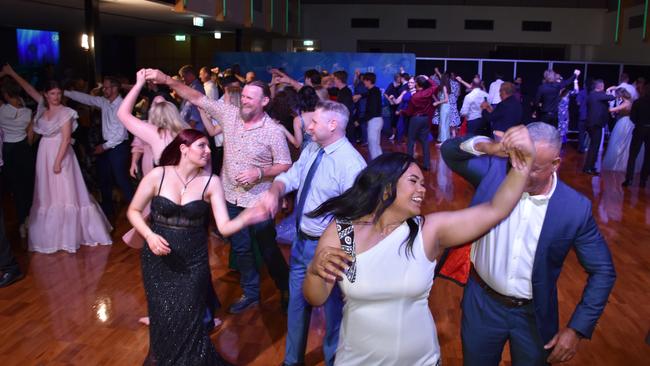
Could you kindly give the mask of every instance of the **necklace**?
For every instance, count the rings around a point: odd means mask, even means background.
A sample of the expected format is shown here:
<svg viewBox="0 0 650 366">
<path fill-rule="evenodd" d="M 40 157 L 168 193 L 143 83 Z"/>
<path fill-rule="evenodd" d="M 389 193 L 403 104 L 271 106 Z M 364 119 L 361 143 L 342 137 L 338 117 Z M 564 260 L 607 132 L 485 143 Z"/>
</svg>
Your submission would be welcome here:
<svg viewBox="0 0 650 366">
<path fill-rule="evenodd" d="M 173 169 L 176 175 L 183 185 L 183 187 L 180 193 L 182 197 L 186 191 L 188 186 L 199 174 L 199 170 L 197 170 L 196 174 L 190 179 L 186 182 L 184 181 L 178 173 L 176 168 L 174 166 L 174 169 Z"/>
</svg>

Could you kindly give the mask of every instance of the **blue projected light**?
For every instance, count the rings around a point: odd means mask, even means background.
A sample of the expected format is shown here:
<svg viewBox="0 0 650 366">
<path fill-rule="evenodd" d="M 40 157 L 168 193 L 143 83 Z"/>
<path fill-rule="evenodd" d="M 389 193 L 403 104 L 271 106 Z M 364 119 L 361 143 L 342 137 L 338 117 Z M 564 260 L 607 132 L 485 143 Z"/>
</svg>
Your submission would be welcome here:
<svg viewBox="0 0 650 366">
<path fill-rule="evenodd" d="M 60 56 L 59 33 L 57 32 L 39 30 L 23 29 L 16 29 L 18 52 L 18 60 L 20 65 L 32 65 L 34 66 L 46 64 L 58 64 Z"/>
</svg>

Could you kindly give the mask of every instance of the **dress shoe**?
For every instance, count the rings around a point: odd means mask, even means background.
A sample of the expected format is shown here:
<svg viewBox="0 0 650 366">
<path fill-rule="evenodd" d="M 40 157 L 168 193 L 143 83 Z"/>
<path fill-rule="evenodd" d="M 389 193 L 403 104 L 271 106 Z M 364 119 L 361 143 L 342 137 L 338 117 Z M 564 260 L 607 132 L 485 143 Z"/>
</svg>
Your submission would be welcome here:
<svg viewBox="0 0 650 366">
<path fill-rule="evenodd" d="M 8 271 L 4 273 L 3 274 L 0 278 L 0 288 L 9 286 L 10 285 L 24 278 L 24 274 L 19 270 L 14 270 L 12 271 Z"/>
<path fill-rule="evenodd" d="M 595 176 L 599 176 L 599 172 L 595 169 L 584 169 L 583 172 L 587 174 Z"/>
<path fill-rule="evenodd" d="M 623 181 L 621 185 L 624 187 L 627 187 L 631 185 L 632 184 L 632 180 L 627 179 Z"/>
<path fill-rule="evenodd" d="M 230 306 L 229 311 L 230 313 L 234 314 L 238 314 L 251 307 L 259 304 L 259 299 L 257 298 L 250 298 L 244 295 L 242 295 L 238 301 Z"/>
</svg>

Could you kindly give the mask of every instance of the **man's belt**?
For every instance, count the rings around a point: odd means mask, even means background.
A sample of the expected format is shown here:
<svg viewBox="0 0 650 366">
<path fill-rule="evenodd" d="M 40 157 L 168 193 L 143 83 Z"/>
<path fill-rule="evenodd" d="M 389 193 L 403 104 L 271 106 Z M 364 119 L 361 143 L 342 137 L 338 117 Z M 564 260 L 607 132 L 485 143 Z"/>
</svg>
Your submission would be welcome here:
<svg viewBox="0 0 650 366">
<path fill-rule="evenodd" d="M 486 283 L 482 279 L 475 270 L 473 266 L 472 266 L 470 274 L 472 278 L 476 281 L 478 285 L 486 291 L 492 298 L 496 300 L 503 305 L 510 308 L 521 307 L 530 304 L 532 301 L 532 299 L 525 299 L 508 296 L 501 294 L 493 289 Z"/>
</svg>

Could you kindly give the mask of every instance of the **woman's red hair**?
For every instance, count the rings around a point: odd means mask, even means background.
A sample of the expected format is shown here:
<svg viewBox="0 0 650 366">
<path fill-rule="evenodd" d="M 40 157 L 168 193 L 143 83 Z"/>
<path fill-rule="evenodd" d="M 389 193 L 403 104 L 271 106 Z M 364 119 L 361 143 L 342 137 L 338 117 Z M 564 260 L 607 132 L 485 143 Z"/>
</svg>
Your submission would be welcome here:
<svg viewBox="0 0 650 366">
<path fill-rule="evenodd" d="M 195 129 L 184 129 L 178 133 L 178 135 L 167 146 L 163 151 L 159 160 L 159 166 L 165 166 L 178 165 L 181 159 L 181 155 L 180 146 L 183 145 L 189 146 L 200 138 L 207 138 L 207 136 L 202 132 Z"/>
</svg>

